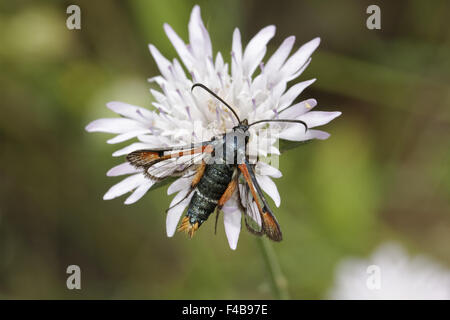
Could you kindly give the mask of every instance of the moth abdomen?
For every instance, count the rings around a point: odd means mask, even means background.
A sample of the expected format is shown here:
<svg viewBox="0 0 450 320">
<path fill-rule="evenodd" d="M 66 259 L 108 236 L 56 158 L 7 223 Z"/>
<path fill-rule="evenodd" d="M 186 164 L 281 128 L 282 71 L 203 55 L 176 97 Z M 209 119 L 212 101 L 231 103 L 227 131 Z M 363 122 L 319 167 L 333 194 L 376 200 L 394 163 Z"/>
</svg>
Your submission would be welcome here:
<svg viewBox="0 0 450 320">
<path fill-rule="evenodd" d="M 189 204 L 186 215 L 179 229 L 180 231 L 185 230 L 192 236 L 195 231 L 205 222 L 214 211 L 217 206 L 219 200 L 224 193 L 232 178 L 234 172 L 232 165 L 222 164 L 212 164 L 207 166 L 203 175 L 199 183 Z"/>
</svg>

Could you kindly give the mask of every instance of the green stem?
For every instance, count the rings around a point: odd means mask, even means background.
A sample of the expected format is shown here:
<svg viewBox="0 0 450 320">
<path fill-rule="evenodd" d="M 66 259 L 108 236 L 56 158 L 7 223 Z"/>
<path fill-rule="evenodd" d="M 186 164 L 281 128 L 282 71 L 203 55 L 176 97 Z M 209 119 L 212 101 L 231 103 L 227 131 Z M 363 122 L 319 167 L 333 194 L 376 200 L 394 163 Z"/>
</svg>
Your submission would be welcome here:
<svg viewBox="0 0 450 320">
<path fill-rule="evenodd" d="M 280 299 L 284 300 L 289 299 L 289 294 L 287 286 L 287 281 L 283 274 L 279 263 L 272 245 L 267 238 L 259 237 L 261 238 L 257 238 L 258 244 L 269 274 L 272 291 L 275 299 Z"/>
</svg>

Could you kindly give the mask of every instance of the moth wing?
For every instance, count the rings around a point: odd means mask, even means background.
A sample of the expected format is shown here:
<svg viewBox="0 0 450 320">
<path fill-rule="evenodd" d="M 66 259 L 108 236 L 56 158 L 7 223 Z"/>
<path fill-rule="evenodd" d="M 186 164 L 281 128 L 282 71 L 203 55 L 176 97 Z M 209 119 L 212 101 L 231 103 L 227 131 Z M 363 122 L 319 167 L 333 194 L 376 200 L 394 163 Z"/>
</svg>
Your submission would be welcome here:
<svg viewBox="0 0 450 320">
<path fill-rule="evenodd" d="M 239 184 L 239 202 L 241 210 L 244 214 L 244 220 L 247 230 L 253 234 L 260 236 L 264 234 L 262 227 L 262 223 L 261 216 L 256 203 L 251 193 L 248 184 L 244 183 L 245 184 Z"/>
<path fill-rule="evenodd" d="M 137 168 L 143 169 L 147 177 L 153 180 L 160 181 L 168 177 L 184 175 L 189 169 L 194 169 L 203 162 L 205 158 L 210 157 L 213 149 L 209 141 L 200 145 L 190 149 L 182 148 L 150 149 L 134 151 L 127 155 L 127 161 Z"/>
<path fill-rule="evenodd" d="M 247 201 L 251 204 L 250 211 L 245 214 L 249 216 L 256 222 L 261 221 L 261 227 L 262 233 L 266 234 L 273 241 L 282 241 L 282 235 L 280 227 L 273 213 L 270 208 L 263 192 L 256 179 L 256 176 L 253 168 L 247 161 L 243 164 L 239 164 L 238 167 L 242 174 L 246 183 L 246 185 L 253 201 Z M 254 217 L 256 216 L 254 206 L 256 206 L 259 217 L 259 219 Z"/>
</svg>

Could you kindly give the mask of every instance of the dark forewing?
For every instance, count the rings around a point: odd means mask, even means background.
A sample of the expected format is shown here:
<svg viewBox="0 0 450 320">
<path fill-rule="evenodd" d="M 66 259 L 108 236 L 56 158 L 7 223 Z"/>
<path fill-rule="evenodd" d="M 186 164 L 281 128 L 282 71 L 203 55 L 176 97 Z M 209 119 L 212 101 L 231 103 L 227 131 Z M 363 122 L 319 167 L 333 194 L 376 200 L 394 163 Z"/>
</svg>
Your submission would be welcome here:
<svg viewBox="0 0 450 320">
<path fill-rule="evenodd" d="M 246 161 L 245 163 L 238 166 L 245 180 L 246 184 L 241 188 L 243 192 L 240 192 L 240 197 L 243 205 L 247 210 L 245 215 L 246 219 L 246 225 L 249 230 L 254 233 L 264 233 L 273 241 L 282 241 L 282 234 L 278 223 L 268 204 L 262 191 L 257 181 L 253 167 Z M 261 222 L 261 231 L 259 231 L 257 227 Z M 247 222 L 254 222 L 253 226 Z M 247 198 L 247 201 L 243 199 Z"/>
</svg>

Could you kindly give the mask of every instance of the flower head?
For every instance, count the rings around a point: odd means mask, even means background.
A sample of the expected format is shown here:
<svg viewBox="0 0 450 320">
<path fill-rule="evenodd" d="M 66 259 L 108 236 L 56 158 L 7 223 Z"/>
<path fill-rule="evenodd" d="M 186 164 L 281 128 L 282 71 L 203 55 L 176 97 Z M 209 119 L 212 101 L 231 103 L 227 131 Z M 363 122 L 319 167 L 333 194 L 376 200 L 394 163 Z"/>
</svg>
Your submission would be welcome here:
<svg viewBox="0 0 450 320">
<path fill-rule="evenodd" d="M 386 300 L 409 299 L 413 300 L 434 299 L 450 299 L 450 271 L 445 269 L 437 263 L 426 257 L 422 256 L 410 257 L 400 245 L 390 243 L 384 245 L 377 249 L 369 259 L 347 259 L 340 263 L 337 269 L 335 283 L 329 294 L 331 299 L 361 299 L 366 300 L 379 299 Z"/>
<path fill-rule="evenodd" d="M 214 57 L 210 36 L 201 19 L 199 6 L 194 6 L 189 23 L 189 44 L 185 43 L 168 24 L 164 24 L 164 30 L 181 58 L 169 61 L 152 45 L 148 46 L 161 74 L 148 80 L 159 85 L 159 90 L 150 89 L 155 101 L 153 105 L 157 110 L 150 110 L 120 102 L 110 102 L 106 106 L 123 118 L 99 119 L 92 122 L 85 129 L 90 132 L 98 131 L 118 134 L 107 143 L 117 143 L 135 138 L 139 140 L 113 153 L 113 156 L 122 156 L 139 149 L 184 145 L 194 142 L 201 142 L 233 128 L 237 123 L 232 113 L 209 94 L 200 90 L 192 92 L 191 88 L 194 83 L 203 83 L 232 106 L 240 118 L 252 122 L 264 119 L 296 119 L 304 121 L 311 128 L 323 125 L 340 115 L 340 112 L 309 111 L 318 104 L 315 99 L 308 99 L 298 103 L 293 102 L 306 87 L 313 83 L 315 79 L 297 83 L 287 89 L 288 82 L 298 77 L 305 69 L 311 60 L 310 56 L 319 44 L 320 38 L 315 38 L 290 55 L 295 40 L 293 36 L 287 38 L 267 61 L 263 62 L 268 43 L 275 34 L 275 26 L 265 27 L 250 40 L 246 47 L 242 47 L 240 31 L 236 28 L 233 34 L 231 56 L 231 74 L 229 64 L 225 62 L 219 51 Z M 309 128 L 305 133 L 304 127 L 296 124 L 269 123 L 265 126 L 250 127 L 249 151 L 262 157 L 279 154 L 276 142 L 280 139 L 299 141 L 328 138 L 329 133 Z M 125 179 L 110 188 L 104 196 L 105 201 L 132 192 L 125 201 L 125 205 L 137 202 L 155 183 L 146 177 L 143 171 L 132 166 L 128 163 L 123 163 L 108 171 L 108 176 L 128 175 Z M 236 204 L 236 199 L 230 199 L 223 208 L 225 229 L 231 249 L 236 248 L 241 225 L 241 213 Z M 281 172 L 276 168 L 259 160 L 256 165 L 257 179 L 262 188 L 274 201 L 278 207 L 281 200 L 276 186 L 272 179 L 281 177 Z M 168 211 L 166 228 L 168 237 L 173 236 L 180 218 L 189 202 L 189 197 Z M 172 201 L 171 207 L 187 195 L 192 177 L 184 176 L 169 185 L 168 194 L 177 193 Z"/>
</svg>

